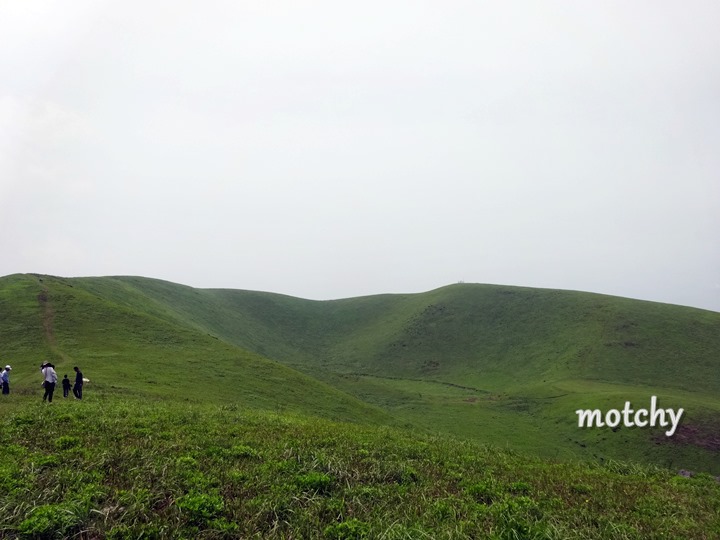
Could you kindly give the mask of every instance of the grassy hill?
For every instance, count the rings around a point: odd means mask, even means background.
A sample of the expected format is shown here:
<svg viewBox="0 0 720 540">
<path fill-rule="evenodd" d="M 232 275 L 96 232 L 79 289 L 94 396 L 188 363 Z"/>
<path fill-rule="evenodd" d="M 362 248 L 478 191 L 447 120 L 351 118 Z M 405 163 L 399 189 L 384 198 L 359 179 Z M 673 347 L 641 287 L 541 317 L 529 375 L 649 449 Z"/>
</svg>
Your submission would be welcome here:
<svg viewBox="0 0 720 540">
<path fill-rule="evenodd" d="M 37 393 L 41 380 L 39 366 L 42 361 L 49 360 L 55 364 L 58 375 L 73 374 L 72 367 L 78 364 L 92 382 L 92 388 L 119 395 L 135 395 L 150 399 L 174 399 L 186 402 L 232 403 L 257 409 L 285 410 L 339 419 L 382 424 L 393 421 L 386 413 L 311 377 L 211 336 L 188 325 L 179 324 L 138 306 L 130 306 L 85 288 L 80 281 L 43 276 L 14 275 L 0 279 L 0 360 L 13 366 L 11 385 L 13 392 L 20 394 Z"/>
<path fill-rule="evenodd" d="M 683 468 L 720 474 L 720 417 L 718 368 L 720 345 L 720 314 L 696 309 L 579 292 L 465 284 L 458 284 L 419 294 L 383 295 L 328 301 L 313 301 L 269 293 L 235 290 L 202 290 L 153 279 L 131 277 L 55 279 L 47 277 L 15 276 L 2 279 L 25 283 L 26 291 L 9 302 L 35 311 L 35 338 L 21 347 L 47 348 L 55 357 L 80 362 L 107 379 L 117 388 L 197 399 L 188 381 L 168 385 L 163 373 L 172 368 L 187 374 L 199 371 L 213 399 L 236 400 L 249 406 L 303 411 L 361 421 L 404 423 L 429 433 L 444 433 L 559 459 L 579 457 L 592 460 L 631 459 L 678 469 Z M 652 395 L 658 396 L 661 406 L 686 410 L 679 432 L 669 440 L 660 429 L 578 429 L 575 410 L 582 408 L 621 409 L 627 400 L 636 408 L 648 406 Z M 44 286 L 54 309 L 53 345 L 36 312 L 49 309 L 36 298 Z M 273 392 L 283 387 L 282 399 Z"/>
<path fill-rule="evenodd" d="M 691 308 L 578 292 L 464 284 L 453 285 L 425 293 L 409 295 L 384 295 L 320 302 L 267 293 L 232 290 L 201 290 L 146 278 L 83 278 L 72 281 L 90 292 L 176 324 L 191 325 L 231 343 L 308 370 L 323 368 L 342 373 L 363 373 L 381 376 L 429 378 L 488 389 L 506 389 L 551 380 L 582 379 L 625 384 L 647 384 L 695 392 L 718 392 L 720 381 L 715 375 L 720 344 L 720 314 Z"/>
<path fill-rule="evenodd" d="M 321 302 L 251 291 L 196 289 L 153 279 L 129 277 L 68 279 L 31 275 L 0 277 L 0 362 L 13 364 L 11 395 L 0 398 L 0 538 L 450 538 L 720 538 L 719 427 L 717 359 L 720 348 L 720 313 L 583 293 L 478 285 L 455 285 L 420 294 L 385 295 Z M 575 408 L 621 408 L 626 399 L 647 408 L 650 395 L 658 395 L 663 407 L 685 408 L 688 414 L 674 438 L 665 438 L 661 429 L 578 429 Z M 53 360 L 61 377 L 79 364 L 91 380 L 82 403 L 57 395 L 52 405 L 42 403 L 38 366 L 45 359 Z M 681 467 L 699 473 L 689 478 L 676 474 Z"/>
<path fill-rule="evenodd" d="M 200 290 L 158 280 L 131 277 L 73 279 L 72 283 L 90 294 L 173 325 L 217 337 L 221 341 L 283 363 L 391 414 L 395 419 L 433 433 L 441 432 L 515 448 L 552 458 L 636 459 L 669 467 L 698 469 L 720 474 L 720 442 L 715 434 L 720 431 L 719 391 L 720 314 L 696 309 L 579 292 L 465 284 L 458 284 L 419 294 L 381 295 L 330 301 L 313 301 L 269 293 L 235 290 Z M 687 411 L 678 434 L 670 440 L 658 429 L 578 429 L 575 410 L 582 408 L 621 409 L 628 399 L 636 408 L 649 406 L 650 396 L 657 395 L 662 406 Z"/>
</svg>

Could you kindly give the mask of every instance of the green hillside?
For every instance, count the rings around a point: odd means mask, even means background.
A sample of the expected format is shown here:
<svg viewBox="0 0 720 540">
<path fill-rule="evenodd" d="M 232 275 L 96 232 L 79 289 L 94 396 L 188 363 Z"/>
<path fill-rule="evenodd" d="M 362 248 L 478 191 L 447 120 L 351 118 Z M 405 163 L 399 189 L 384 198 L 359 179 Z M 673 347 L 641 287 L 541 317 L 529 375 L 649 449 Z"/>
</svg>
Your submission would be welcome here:
<svg viewBox="0 0 720 540">
<path fill-rule="evenodd" d="M 8 342 L 83 364 L 110 377 L 117 388 L 172 396 L 179 388 L 186 399 L 232 399 L 261 408 L 307 411 L 343 418 L 407 424 L 428 433 L 442 433 L 508 447 L 555 459 L 580 457 L 588 460 L 631 459 L 664 466 L 720 473 L 720 427 L 719 380 L 720 314 L 696 309 L 579 292 L 484 285 L 458 284 L 419 294 L 383 295 L 328 301 L 312 301 L 277 294 L 237 290 L 202 290 L 148 278 L 118 277 L 59 279 L 15 276 L 2 279 L 2 290 L 16 290 L 12 282 L 24 283 L 25 293 L 15 295 L 9 305 L 25 306 L 34 315 L 34 335 L 21 332 Z M 621 409 L 627 400 L 636 408 L 648 407 L 651 396 L 657 396 L 662 407 L 686 410 L 676 436 L 667 439 L 660 428 L 578 429 L 576 409 Z M 185 374 L 200 372 L 212 396 L 193 396 L 190 380 L 168 386 L 163 371 L 178 369 Z M 53 343 L 39 319 L 38 287 L 48 288 L 55 314 Z M 308 391 L 312 383 L 322 389 Z M 273 393 L 282 388 L 282 399 Z"/>
<path fill-rule="evenodd" d="M 653 385 L 695 392 L 720 392 L 720 379 L 715 376 L 720 339 L 720 314 L 697 309 L 579 292 L 464 284 L 453 285 L 425 293 L 408 295 L 384 295 L 320 302 L 267 293 L 232 290 L 201 290 L 145 278 L 83 278 L 72 281 L 90 292 L 174 323 L 195 326 L 224 340 L 284 362 L 312 370 L 320 366 L 341 373 L 362 373 L 382 376 L 430 378 L 494 390 L 541 382 L 580 378 L 611 383 Z"/>
<path fill-rule="evenodd" d="M 0 398 L 0 538 L 244 538 L 407 539 L 720 538 L 720 438 L 717 367 L 720 348 L 720 313 L 584 293 L 481 285 L 455 285 L 420 294 L 384 295 L 320 302 L 261 292 L 230 290 L 201 290 L 157 280 L 132 277 L 62 279 L 48 276 L 14 275 L 0 278 L 0 364 L 12 363 L 11 394 Z M 626 399 L 647 408 L 650 396 L 658 396 L 662 407 L 684 408 L 687 413 L 673 438 L 664 437 L 662 428 L 579 429 L 574 411 L 579 408 L 621 408 Z M 39 363 L 51 359 L 61 376 L 79 364 L 90 379 L 83 402 L 63 398 L 59 389 L 52 406 L 41 402 Z M 680 468 L 692 470 L 691 478 L 676 474 Z"/>
<path fill-rule="evenodd" d="M 77 364 L 91 380 L 92 388 L 119 395 L 135 395 L 151 399 L 174 399 L 190 402 L 232 403 L 251 408 L 290 411 L 333 418 L 373 423 L 386 423 L 392 421 L 387 414 L 317 380 L 193 328 L 153 314 L 151 310 L 116 302 L 112 295 L 101 295 L 83 286 L 82 280 L 64 279 L 45 276 L 14 275 L 0 279 L 0 361 L 13 365 L 12 384 L 13 393 L 36 393 L 41 381 L 39 364 L 48 359 L 55 364 L 58 375 L 73 374 L 72 367 Z"/>
<path fill-rule="evenodd" d="M 199 330 L 292 367 L 392 414 L 396 419 L 427 430 L 504 445 L 554 458 L 581 457 L 598 460 L 616 458 L 637 459 L 670 467 L 698 468 L 720 474 L 718 448 L 720 379 L 716 376 L 720 355 L 720 314 L 697 309 L 579 292 L 466 284 L 458 284 L 419 294 L 381 295 L 330 301 L 311 301 L 277 294 L 235 290 L 199 290 L 150 278 L 82 278 L 72 281 L 92 293 L 175 324 Z M 668 440 L 660 429 L 578 429 L 575 409 L 621 409 L 626 401 L 644 408 L 655 394 L 663 407 L 686 410 L 678 435 Z"/>
</svg>

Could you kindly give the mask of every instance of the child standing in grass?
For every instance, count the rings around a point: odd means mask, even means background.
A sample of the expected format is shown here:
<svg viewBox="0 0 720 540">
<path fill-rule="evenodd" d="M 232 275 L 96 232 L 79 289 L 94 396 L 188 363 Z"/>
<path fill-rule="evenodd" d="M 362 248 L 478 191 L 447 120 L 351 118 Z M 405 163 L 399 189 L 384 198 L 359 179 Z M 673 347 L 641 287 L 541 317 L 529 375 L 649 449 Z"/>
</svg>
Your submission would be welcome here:
<svg viewBox="0 0 720 540">
<path fill-rule="evenodd" d="M 63 394 L 64 398 L 68 397 L 71 386 L 71 384 L 67 374 L 65 374 L 63 381 L 62 379 L 63 390 Z"/>
</svg>

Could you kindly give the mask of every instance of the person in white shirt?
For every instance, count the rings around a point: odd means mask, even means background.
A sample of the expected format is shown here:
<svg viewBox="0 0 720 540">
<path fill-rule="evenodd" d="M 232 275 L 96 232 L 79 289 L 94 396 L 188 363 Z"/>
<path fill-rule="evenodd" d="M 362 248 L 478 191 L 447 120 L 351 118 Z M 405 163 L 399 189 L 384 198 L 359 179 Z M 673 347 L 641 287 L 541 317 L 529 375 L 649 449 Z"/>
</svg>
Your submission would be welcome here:
<svg viewBox="0 0 720 540">
<path fill-rule="evenodd" d="M 57 375 L 54 369 L 54 365 L 48 362 L 42 363 L 41 370 L 44 378 L 43 385 L 45 392 L 43 397 L 43 401 L 47 400 L 50 404 L 52 401 L 54 391 L 57 380 Z"/>
<path fill-rule="evenodd" d="M 2 372 L 0 374 L 0 383 L 2 386 L 2 394 L 10 394 L 9 387 L 9 373 L 12 369 L 10 365 L 6 365 Z"/>
</svg>

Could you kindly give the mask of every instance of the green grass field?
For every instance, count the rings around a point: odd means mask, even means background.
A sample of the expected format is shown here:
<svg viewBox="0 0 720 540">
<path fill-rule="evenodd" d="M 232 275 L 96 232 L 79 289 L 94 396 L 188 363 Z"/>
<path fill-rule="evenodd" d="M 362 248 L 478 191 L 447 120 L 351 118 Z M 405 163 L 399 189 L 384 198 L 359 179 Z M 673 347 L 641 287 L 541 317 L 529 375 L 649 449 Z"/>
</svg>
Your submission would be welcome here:
<svg viewBox="0 0 720 540">
<path fill-rule="evenodd" d="M 421 294 L 383 295 L 322 302 L 252 291 L 195 289 L 149 278 L 60 278 L 30 275 L 0 277 L 0 364 L 12 363 L 11 396 L 1 396 L 0 497 L 0 537 L 145 538 L 718 538 L 717 476 L 720 472 L 720 421 L 719 387 L 720 313 L 578 292 L 457 284 Z M 662 406 L 686 409 L 676 436 L 664 437 L 662 428 L 578 429 L 576 408 L 621 408 L 626 400 L 645 408 L 654 394 Z M 39 364 L 45 359 L 55 363 L 60 378 L 78 364 L 90 380 L 83 403 L 57 397 L 52 405 L 41 403 Z M 681 468 L 697 473 L 690 479 L 676 475 Z"/>
<path fill-rule="evenodd" d="M 336 422 L 311 417 L 249 410 L 233 405 L 188 404 L 176 399 L 138 399 L 91 389 L 83 402 L 59 398 L 51 405 L 41 404 L 36 396 L 21 396 L 5 415 L 0 440 L 0 538 L 323 538 L 336 539 L 477 538 L 512 539 L 596 538 L 623 539 L 720 537 L 720 484 L 707 474 L 685 479 L 666 469 L 612 461 L 600 465 L 569 460 L 543 460 L 512 451 L 448 437 L 433 437 L 395 428 Z"/>
</svg>

